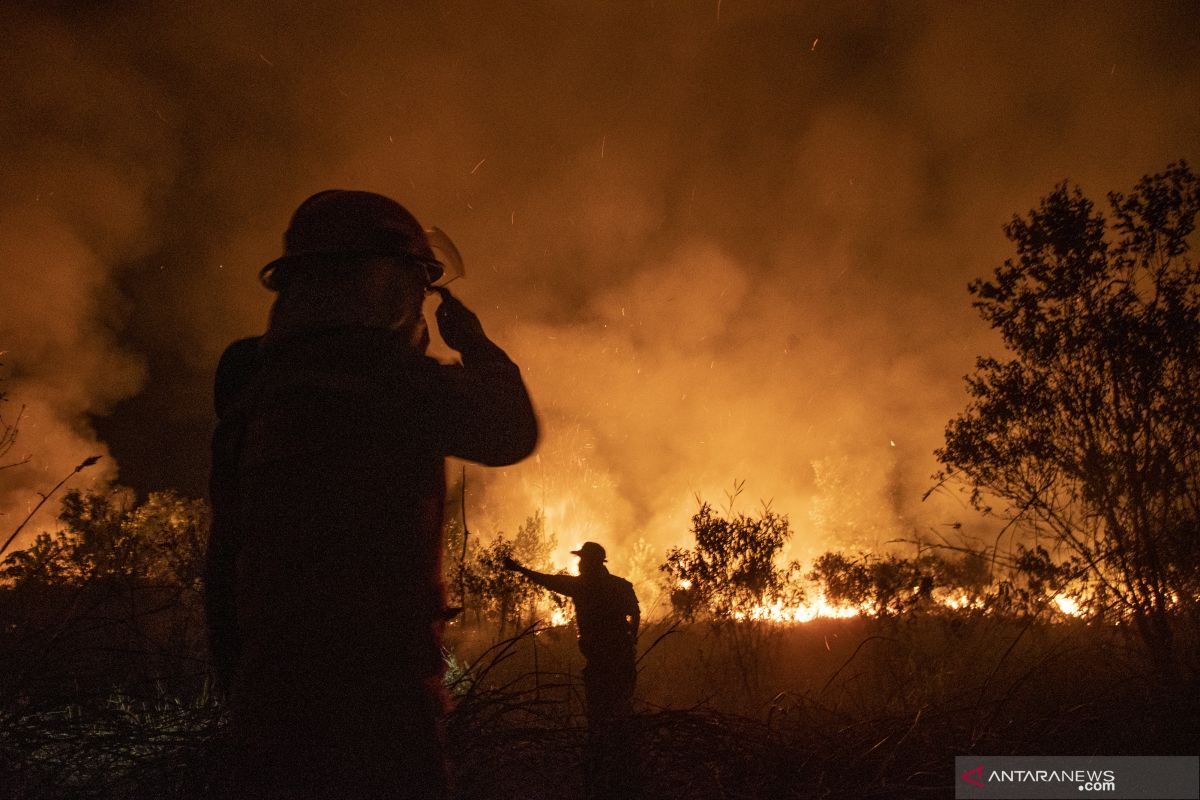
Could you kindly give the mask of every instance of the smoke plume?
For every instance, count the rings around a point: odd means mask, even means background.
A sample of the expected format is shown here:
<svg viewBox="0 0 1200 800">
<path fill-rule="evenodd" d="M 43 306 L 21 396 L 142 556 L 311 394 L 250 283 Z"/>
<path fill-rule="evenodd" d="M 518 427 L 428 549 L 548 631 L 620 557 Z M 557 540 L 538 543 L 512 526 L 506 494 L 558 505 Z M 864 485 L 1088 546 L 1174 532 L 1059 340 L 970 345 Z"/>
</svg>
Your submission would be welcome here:
<svg viewBox="0 0 1200 800">
<path fill-rule="evenodd" d="M 1008 254 L 999 226 L 1068 177 L 1096 197 L 1200 150 L 1200 44 L 1194 10 L 1185 5 L 972 5 L 725 3 L 483 4 L 113 6 L 89 13 L 31 5 L 8 16 L 4 132 L 1 337 L 12 400 L 30 407 L 20 446 L 35 458 L 18 479 L 0 472 L 9 508 L 84 455 L 111 447 L 120 464 L 119 481 L 203 492 L 211 370 L 228 341 L 262 331 L 270 296 L 256 284 L 257 267 L 276 256 L 289 213 L 309 193 L 333 187 L 379 190 L 450 233 L 467 259 L 468 277 L 453 286 L 524 370 L 544 425 L 538 456 L 505 471 L 467 470 L 473 529 L 514 531 L 525 516 L 543 507 L 564 551 L 590 537 L 619 552 L 643 537 L 658 549 L 684 542 L 696 495 L 723 504 L 737 479 L 747 481 L 734 510 L 767 501 L 793 520 L 795 557 L 846 544 L 873 547 L 951 524 L 980 525 L 951 497 L 922 502 L 945 421 L 965 404 L 960 377 L 997 344 L 971 310 L 965 286 Z"/>
</svg>

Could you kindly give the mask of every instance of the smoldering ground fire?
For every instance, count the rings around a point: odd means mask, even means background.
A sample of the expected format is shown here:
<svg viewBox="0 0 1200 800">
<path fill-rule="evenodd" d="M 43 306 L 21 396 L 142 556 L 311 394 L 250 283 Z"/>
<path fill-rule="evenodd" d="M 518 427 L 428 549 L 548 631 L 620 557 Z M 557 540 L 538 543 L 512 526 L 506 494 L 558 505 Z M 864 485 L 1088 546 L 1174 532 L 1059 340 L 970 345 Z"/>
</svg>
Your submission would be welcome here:
<svg viewBox="0 0 1200 800">
<path fill-rule="evenodd" d="M 720 8 L 645 6 L 345 9 L 248 9 L 111 9 L 95 15 L 25 6 L 8 11 L 5 75 L 4 347 L 11 407 L 27 405 L 21 442 L 32 462 L 4 475 L 8 519 L 29 505 L 30 494 L 95 450 L 116 455 L 93 479 L 202 493 L 207 379 L 222 343 L 259 329 L 269 298 L 254 283 L 256 266 L 272 258 L 288 211 L 316 186 L 351 185 L 395 195 L 456 237 L 471 269 L 460 290 L 525 368 L 546 429 L 540 459 L 496 477 L 472 474 L 474 510 L 486 530 L 510 529 L 540 507 L 561 539 L 682 544 L 695 495 L 718 499 L 736 479 L 749 479 L 745 503 L 768 498 L 796 525 L 792 556 L 810 556 L 832 542 L 878 546 L 897 534 L 962 518 L 955 503 L 921 502 L 943 423 L 961 403 L 960 377 L 991 343 L 964 300 L 962 286 L 1005 252 L 997 224 L 1063 175 L 1095 187 L 1117 186 L 1196 148 L 1196 56 L 1191 15 L 1168 5 L 1147 16 L 1132 7 L 1003 9 L 724 3 Z"/>
</svg>

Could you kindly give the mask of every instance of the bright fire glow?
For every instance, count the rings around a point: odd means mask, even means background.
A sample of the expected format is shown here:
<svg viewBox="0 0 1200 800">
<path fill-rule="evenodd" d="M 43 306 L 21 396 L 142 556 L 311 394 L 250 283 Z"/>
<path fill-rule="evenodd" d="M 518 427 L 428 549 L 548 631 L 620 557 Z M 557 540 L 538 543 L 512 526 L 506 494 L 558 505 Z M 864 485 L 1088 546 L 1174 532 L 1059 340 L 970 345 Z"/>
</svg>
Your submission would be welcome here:
<svg viewBox="0 0 1200 800">
<path fill-rule="evenodd" d="M 753 607 L 748 612 L 735 612 L 733 616 L 738 620 L 749 620 L 788 623 L 799 623 L 808 622 L 818 618 L 846 618 L 858 616 L 864 612 L 857 607 L 835 605 L 829 602 L 823 594 L 818 594 L 814 602 L 790 606 L 786 606 L 781 602 Z"/>
<path fill-rule="evenodd" d="M 755 606 L 745 611 L 736 611 L 731 616 L 738 621 L 760 621 L 784 624 L 806 623 L 818 619 L 842 619 L 875 615 L 870 608 L 831 603 L 823 593 L 818 593 L 813 601 L 789 606 L 780 601 L 774 603 Z M 942 606 L 955 611 L 984 608 L 984 602 L 979 597 L 973 600 L 963 592 L 945 597 L 939 601 Z M 1064 594 L 1057 594 L 1052 601 L 1064 615 L 1079 617 L 1083 615 L 1078 601 Z M 565 608 L 551 608 L 548 622 L 549 626 L 558 627 L 570 624 L 573 616 Z M 675 585 L 681 589 L 691 588 L 691 582 L 685 579 Z"/>
<path fill-rule="evenodd" d="M 1054 598 L 1054 602 L 1063 613 L 1070 616 L 1081 616 L 1079 603 L 1074 599 L 1063 594 L 1059 594 Z"/>
<path fill-rule="evenodd" d="M 973 601 L 962 591 L 957 594 L 948 596 L 941 601 L 945 607 L 955 610 L 963 610 L 969 608 L 983 608 L 983 603 L 981 599 L 977 599 Z"/>
<path fill-rule="evenodd" d="M 870 608 L 833 604 L 822 594 L 818 594 L 814 602 L 789 607 L 778 601 L 773 604 L 756 606 L 745 612 L 735 612 L 733 617 L 738 620 L 766 621 L 784 623 L 804 623 L 820 618 L 849 618 L 859 616 L 872 616 Z M 943 606 L 956 611 L 984 607 L 983 601 L 979 598 L 972 600 L 963 592 L 943 598 L 940 602 Z M 1053 599 L 1059 611 L 1069 616 L 1083 616 L 1078 601 L 1064 594 L 1058 594 Z"/>
<path fill-rule="evenodd" d="M 558 573 L 565 572 L 572 575 L 578 575 L 578 558 L 570 551 L 577 550 L 581 546 L 582 542 L 568 545 L 562 545 L 550 554 L 549 559 L 551 566 L 551 572 Z"/>
</svg>

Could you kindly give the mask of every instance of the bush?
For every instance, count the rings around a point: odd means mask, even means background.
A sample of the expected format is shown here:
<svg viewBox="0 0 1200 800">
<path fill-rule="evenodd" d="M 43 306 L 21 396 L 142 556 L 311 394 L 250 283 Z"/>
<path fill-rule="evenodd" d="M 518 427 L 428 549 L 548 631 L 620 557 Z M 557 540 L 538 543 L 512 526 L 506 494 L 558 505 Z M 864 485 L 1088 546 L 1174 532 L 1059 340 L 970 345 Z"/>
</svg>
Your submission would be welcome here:
<svg viewBox="0 0 1200 800">
<path fill-rule="evenodd" d="M 674 610 L 684 618 L 690 620 L 700 617 L 721 620 L 749 616 L 753 609 L 779 602 L 794 606 L 803 599 L 803 591 L 795 580 L 800 568 L 795 562 L 782 569 L 775 563 L 791 533 L 787 516 L 778 514 L 765 504 L 757 518 L 729 511 L 728 516 L 722 516 L 707 503 L 702 502 L 692 520 L 691 529 L 696 545 L 693 549 L 671 548 L 660 568 L 668 585 Z"/>
</svg>

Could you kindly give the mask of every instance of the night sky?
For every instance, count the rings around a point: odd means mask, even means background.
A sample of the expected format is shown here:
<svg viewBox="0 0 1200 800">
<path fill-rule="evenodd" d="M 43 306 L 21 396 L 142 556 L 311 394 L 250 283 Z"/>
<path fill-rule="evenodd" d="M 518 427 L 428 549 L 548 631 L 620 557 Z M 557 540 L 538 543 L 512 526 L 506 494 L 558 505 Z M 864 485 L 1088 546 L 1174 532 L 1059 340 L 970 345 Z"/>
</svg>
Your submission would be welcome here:
<svg viewBox="0 0 1200 800">
<path fill-rule="evenodd" d="M 456 240 L 468 271 L 453 287 L 524 370 L 545 431 L 537 457 L 509 470 L 468 469 L 468 491 L 477 531 L 510 530 L 541 506 L 564 551 L 587 537 L 620 547 L 644 538 L 658 548 L 684 541 L 696 494 L 719 502 L 736 479 L 745 479 L 744 508 L 766 499 L 792 519 L 798 557 L 832 543 L 876 545 L 900 534 L 974 518 L 948 495 L 922 503 L 946 421 L 966 404 L 961 378 L 997 342 L 970 306 L 967 281 L 988 274 L 1010 252 L 1000 226 L 1068 178 L 1097 200 L 1182 157 L 1200 164 L 1200 18 L 1194 3 L 762 3 L 712 2 L 475 3 L 5 3 L 0 11 L 0 332 L 7 420 L 26 407 L 14 458 L 31 455 L 29 464 L 0 472 L 4 527 L 88 454 L 111 455 L 72 484 L 205 492 L 214 364 L 230 340 L 263 331 L 271 295 L 257 284 L 258 267 L 280 254 L 281 234 L 295 205 L 321 188 L 362 188 L 390 195 Z"/>
</svg>

